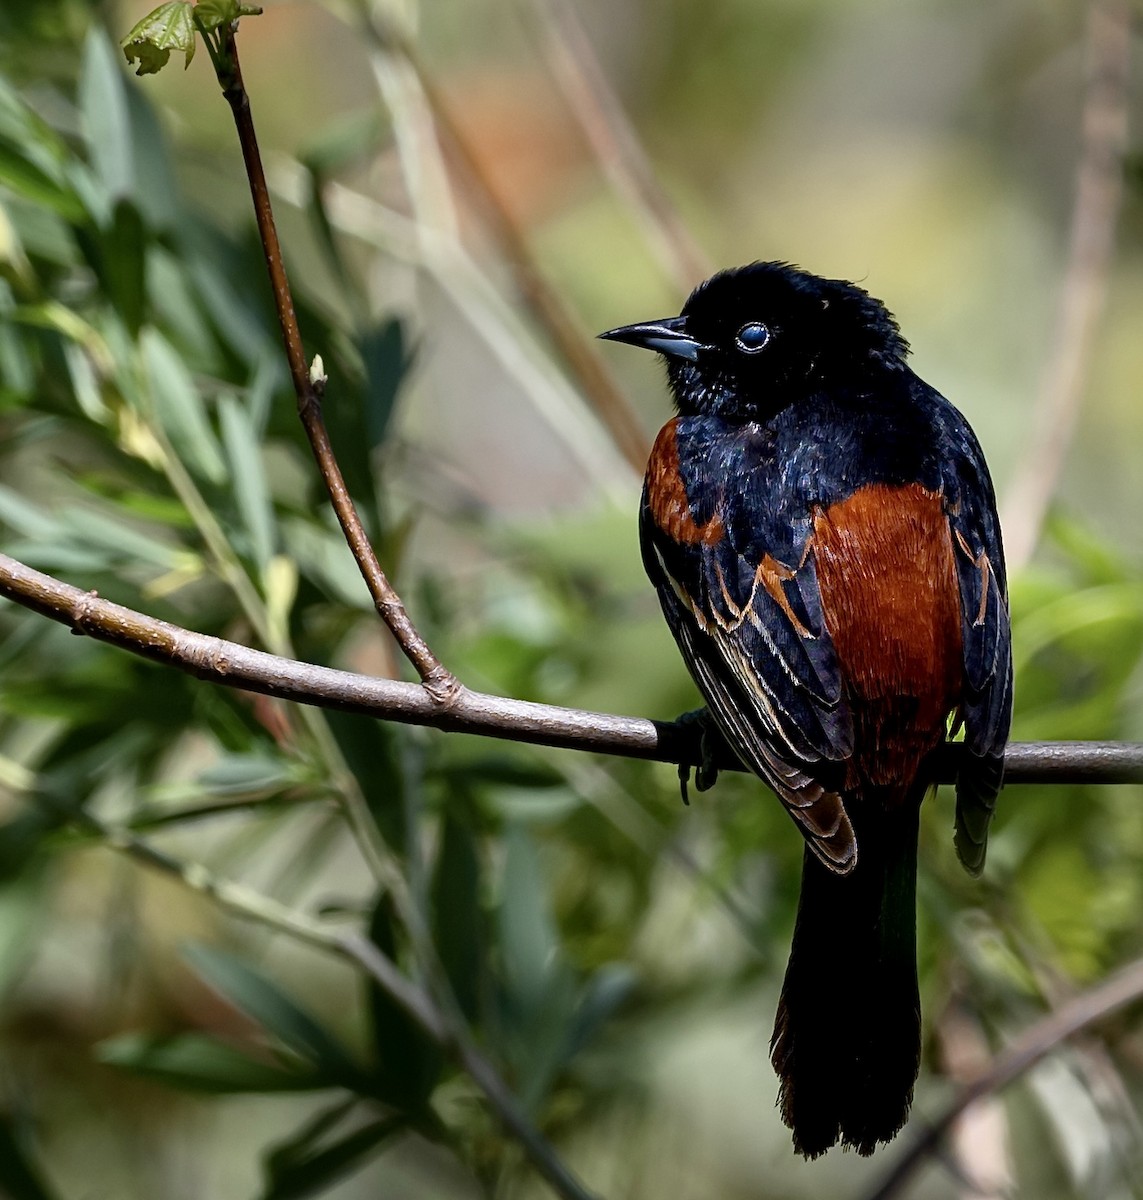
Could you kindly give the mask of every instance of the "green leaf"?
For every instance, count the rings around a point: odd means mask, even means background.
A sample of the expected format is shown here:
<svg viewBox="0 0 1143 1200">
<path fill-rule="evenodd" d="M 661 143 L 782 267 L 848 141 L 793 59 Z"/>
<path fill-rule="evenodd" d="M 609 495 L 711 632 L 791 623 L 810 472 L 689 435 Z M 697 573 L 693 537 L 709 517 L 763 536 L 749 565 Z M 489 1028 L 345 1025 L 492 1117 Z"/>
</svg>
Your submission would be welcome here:
<svg viewBox="0 0 1143 1200">
<path fill-rule="evenodd" d="M 138 62 L 137 75 L 156 73 L 166 65 L 172 51 L 184 53 L 184 69 L 190 65 L 196 48 L 196 38 L 191 4 L 186 0 L 173 0 L 159 6 L 137 23 L 120 43 L 128 63 Z"/>
<path fill-rule="evenodd" d="M 8 884 L 21 879 L 31 866 L 39 863 L 41 858 L 40 852 L 46 838 L 58 828 L 62 821 L 51 813 L 36 807 L 28 807 L 0 825 L 0 884 Z"/>
<path fill-rule="evenodd" d="M 95 240 L 98 245 L 100 278 L 111 300 L 132 336 L 137 336 L 144 319 L 146 298 L 145 271 L 147 236 L 141 215 L 132 200 L 120 199 L 115 203 L 110 223 L 100 231 Z"/>
<path fill-rule="evenodd" d="M 83 347 L 71 340 L 61 340 L 61 349 L 78 407 L 87 419 L 101 425 L 108 422 L 109 412 L 103 400 L 97 376 L 90 357 Z"/>
<path fill-rule="evenodd" d="M 265 573 L 275 549 L 276 526 L 257 433 L 248 409 L 232 395 L 224 395 L 218 403 L 223 446 L 229 463 L 234 497 L 250 541 L 250 552 L 261 573 Z"/>
<path fill-rule="evenodd" d="M 117 200 L 131 198 L 136 190 L 133 143 L 125 81 L 118 66 L 112 45 L 100 26 L 93 25 L 84 45 L 83 64 L 79 84 L 79 108 L 89 156 L 109 207 Z"/>
<path fill-rule="evenodd" d="M 565 1059 L 570 1060 L 616 1012 L 630 995 L 636 984 L 635 972 L 625 964 L 609 964 L 596 971 L 585 990 L 576 1011 L 565 1050 Z"/>
<path fill-rule="evenodd" d="M 565 776 L 558 770 L 539 761 L 525 762 L 505 754 L 490 753 L 469 757 L 459 757 L 454 761 L 436 765 L 432 770 L 432 775 L 443 780 L 461 782 L 466 785 L 487 784 L 531 790 L 564 787 L 567 783 Z"/>
<path fill-rule="evenodd" d="M 260 15 L 263 11 L 260 6 L 241 3 L 236 0 L 198 0 L 195 9 L 195 16 L 205 32 L 212 32 L 224 24 L 235 21 L 244 16 Z"/>
<path fill-rule="evenodd" d="M 168 147 L 167 138 L 154 108 L 142 88 L 127 86 L 125 90 L 132 143 L 133 165 L 136 189 L 133 199 L 150 230 L 181 231 L 187 222 Z M 180 285 L 185 288 L 186 282 L 181 268 L 178 272 Z"/>
<path fill-rule="evenodd" d="M 447 812 L 443 820 L 442 838 L 432 888 L 434 931 L 438 953 L 461 1010 L 471 1020 L 477 1016 L 481 999 L 486 937 L 480 901 L 480 861 L 476 840 L 471 829 Z"/>
<path fill-rule="evenodd" d="M 45 1184 L 25 1140 L 11 1115 L 4 1114 L 0 1116 L 0 1194 L 11 1200 L 52 1200 L 55 1194 Z"/>
<path fill-rule="evenodd" d="M 500 937 L 506 981 L 512 998 L 526 1011 L 542 1007 L 557 959 L 558 943 L 555 930 L 550 918 L 545 886 L 534 844 L 520 828 L 513 828 L 506 834 L 507 853 L 504 871 L 503 896 L 500 908 Z"/>
<path fill-rule="evenodd" d="M 48 856 L 38 853 L 40 846 L 33 841 L 30 854 L 23 855 L 15 866 L 19 874 L 0 883 L 0 995 L 7 997 L 10 990 L 24 975 L 32 959 L 41 949 L 50 906 L 49 889 L 49 872 L 42 870 Z"/>
<path fill-rule="evenodd" d="M 403 325 L 398 319 L 392 319 L 364 332 L 357 341 L 365 369 L 365 423 L 369 447 L 374 450 L 384 442 L 393 412 L 398 391 L 409 367 L 409 354 L 406 346 Z"/>
<path fill-rule="evenodd" d="M 0 137 L 0 184 L 34 204 L 45 206 L 69 222 L 76 223 L 82 220 L 85 214 L 84 207 L 74 192 L 62 183 L 53 178 L 42 168 L 25 156 L 22 149 Z"/>
<path fill-rule="evenodd" d="M 298 1200 L 324 1190 L 337 1180 L 363 1165 L 366 1159 L 381 1149 L 385 1142 L 404 1127 L 405 1121 L 400 1117 L 388 1117 L 375 1120 L 322 1149 L 314 1149 L 315 1135 L 314 1125 L 307 1126 L 300 1136 L 275 1149 L 266 1159 L 266 1185 L 260 1200 Z M 330 1124 L 344 1115 L 344 1106 L 339 1106 L 327 1114 L 322 1114 L 318 1123 Z"/>
<path fill-rule="evenodd" d="M 499 923 L 504 990 L 500 1032 L 505 1052 L 515 1067 L 520 1100 L 527 1110 L 535 1113 L 564 1062 L 573 1036 L 576 994 L 574 976 L 562 957 L 555 927 L 550 917 L 547 887 L 533 842 L 519 827 L 509 830 Z"/>
<path fill-rule="evenodd" d="M 226 478 L 226 468 L 201 395 L 181 358 L 158 331 L 150 328 L 144 330 L 141 339 L 143 359 L 157 418 L 170 439 L 175 450 L 194 473 L 215 484 L 222 484 Z"/>
<path fill-rule="evenodd" d="M 229 754 L 197 775 L 196 782 L 199 787 L 213 795 L 230 796 L 280 790 L 297 782 L 287 762 L 258 754 Z"/>
<path fill-rule="evenodd" d="M 46 539 L 56 536 L 59 530 L 59 523 L 54 517 L 48 514 L 39 506 L 32 503 L 5 485 L 0 484 L 0 527 L 6 526 L 18 534 L 35 540 Z"/>
<path fill-rule="evenodd" d="M 128 1034 L 101 1043 L 96 1050 L 99 1061 L 186 1091 L 219 1094 L 303 1091 L 330 1087 L 330 1080 L 314 1069 L 296 1070 L 255 1059 L 222 1041 L 206 1035 L 188 1033 L 168 1037 Z"/>
<path fill-rule="evenodd" d="M 412 1113 L 423 1109 L 442 1073 L 444 1062 L 441 1050 L 394 1000 L 371 979 L 367 985 L 367 995 L 377 1061 L 375 1076 L 381 1084 L 377 1094 Z M 374 907 L 369 928 L 370 939 L 392 960 L 397 956 L 396 927 L 391 898 L 383 891 Z"/>
<path fill-rule="evenodd" d="M 117 519 L 117 515 L 109 511 L 96 512 L 88 508 L 68 507 L 60 513 L 60 529 L 79 549 L 106 552 L 108 566 L 118 563 L 147 563 L 164 571 L 172 571 L 187 567 L 192 563 L 194 556 L 178 547 L 151 537 L 137 529 Z"/>
<path fill-rule="evenodd" d="M 203 944 L 193 943 L 184 948 L 184 955 L 202 978 L 292 1051 L 316 1067 L 328 1083 L 341 1083 L 355 1088 L 361 1081 L 361 1071 L 333 1035 L 268 979 L 237 957 Z"/>
</svg>

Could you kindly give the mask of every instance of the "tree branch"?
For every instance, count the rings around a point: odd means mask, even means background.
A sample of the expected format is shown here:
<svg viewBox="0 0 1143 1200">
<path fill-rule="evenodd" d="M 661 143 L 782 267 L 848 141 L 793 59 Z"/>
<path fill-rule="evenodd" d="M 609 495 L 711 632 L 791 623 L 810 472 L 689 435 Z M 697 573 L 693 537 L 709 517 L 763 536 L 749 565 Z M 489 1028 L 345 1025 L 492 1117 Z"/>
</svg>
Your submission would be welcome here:
<svg viewBox="0 0 1143 1200">
<path fill-rule="evenodd" d="M 0 594 L 73 630 L 211 682 L 322 707 L 354 712 L 387 720 L 534 744 L 694 766 L 701 762 L 700 730 L 694 725 L 591 712 L 493 696 L 463 689 L 447 707 L 438 703 L 419 685 L 375 678 L 283 658 L 157 620 L 45 575 L 0 553 Z M 1060 742 L 1015 744 L 1008 747 L 1006 784 L 1041 783 L 1063 784 L 1143 782 L 1143 744 Z M 954 781 L 962 747 L 952 743 L 941 751 L 934 771 L 939 782 Z M 744 769 L 729 756 L 718 764 L 725 769 Z"/>
<path fill-rule="evenodd" d="M 1031 559 L 1078 422 L 1099 321 L 1105 303 L 1115 230 L 1122 199 L 1123 156 L 1127 146 L 1128 79 L 1131 44 L 1131 19 L 1127 0 L 1095 0 L 1089 5 L 1086 41 L 1087 81 L 1066 268 L 1061 289 L 1056 326 L 1033 417 L 1034 429 L 1005 495 L 1003 525 L 1009 570 L 1018 568 Z"/>
<path fill-rule="evenodd" d="M 680 290 L 687 293 L 715 270 L 694 239 L 658 178 L 645 150 L 621 102 L 599 62 L 572 0 L 528 0 L 526 7 L 537 24 L 553 78 L 566 100 L 568 111 L 578 123 L 615 191 L 624 199 L 664 270 Z"/>
<path fill-rule="evenodd" d="M 340 931 L 298 914 L 269 897 L 244 886 L 218 877 L 198 863 L 184 863 L 128 831 L 112 827 L 85 813 L 76 817 L 76 823 L 95 834 L 109 846 L 207 896 L 236 917 L 251 920 L 351 962 L 369 976 L 435 1041 L 453 1056 L 481 1090 L 504 1126 L 522 1146 L 536 1168 L 563 1200 L 593 1200 L 592 1195 L 574 1177 L 545 1138 L 528 1119 L 492 1062 L 442 1013 L 428 992 L 407 978 L 375 944 L 358 933 Z"/>
<path fill-rule="evenodd" d="M 351 497 L 333 451 L 322 414 L 323 376 L 311 373 L 304 349 L 274 220 L 270 198 L 253 123 L 249 97 L 243 85 L 233 27 L 227 30 L 222 57 L 214 62 L 220 85 L 232 111 L 247 173 L 259 231 L 300 418 L 341 528 L 378 612 L 421 679 L 427 693 L 437 704 L 446 705 L 464 689 L 457 679 L 440 663 L 409 617 L 400 598 L 382 570 Z"/>
<path fill-rule="evenodd" d="M 933 1153 L 958 1117 L 974 1103 L 1006 1086 L 1032 1067 L 1059 1044 L 1143 996 L 1143 958 L 1130 964 L 1102 983 L 1076 996 L 1016 1037 L 1002 1054 L 960 1090 L 955 1098 L 923 1132 L 867 1200 L 887 1200 L 896 1195 L 926 1158 Z"/>
<path fill-rule="evenodd" d="M 495 187 L 478 152 L 455 117 L 451 107 L 425 67 L 413 43 L 391 18 L 383 17 L 375 4 L 363 28 L 384 49 L 399 54 L 416 76 L 435 122 L 480 203 L 480 211 L 504 255 L 521 295 L 547 331 L 556 350 L 577 381 L 627 463 L 640 477 L 645 468 L 651 442 L 639 419 L 569 307 L 545 277 L 523 231 Z"/>
</svg>

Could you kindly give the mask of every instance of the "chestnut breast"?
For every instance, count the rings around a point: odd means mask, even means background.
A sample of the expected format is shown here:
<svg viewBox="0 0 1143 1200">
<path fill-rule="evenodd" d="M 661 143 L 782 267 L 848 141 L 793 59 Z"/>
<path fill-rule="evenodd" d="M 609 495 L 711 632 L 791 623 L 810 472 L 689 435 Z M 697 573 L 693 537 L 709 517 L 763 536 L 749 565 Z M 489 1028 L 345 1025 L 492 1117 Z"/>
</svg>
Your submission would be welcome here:
<svg viewBox="0 0 1143 1200">
<path fill-rule="evenodd" d="M 918 485 L 869 484 L 846 499 L 815 511 L 812 546 L 825 621 L 859 725 L 855 765 L 859 774 L 875 784 L 910 778 L 924 757 L 944 736 L 948 714 L 961 702 L 963 665 L 960 600 L 951 534 L 941 495 Z"/>
</svg>

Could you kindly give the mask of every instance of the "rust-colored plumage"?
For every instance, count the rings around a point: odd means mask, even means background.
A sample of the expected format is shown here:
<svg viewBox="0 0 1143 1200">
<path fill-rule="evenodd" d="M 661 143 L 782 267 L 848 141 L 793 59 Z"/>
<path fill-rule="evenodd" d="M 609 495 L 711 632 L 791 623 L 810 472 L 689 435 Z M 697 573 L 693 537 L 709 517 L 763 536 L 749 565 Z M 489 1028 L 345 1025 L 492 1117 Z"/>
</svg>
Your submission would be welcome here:
<svg viewBox="0 0 1143 1200">
<path fill-rule="evenodd" d="M 899 487 L 874 482 L 814 514 L 812 546 L 825 621 L 860 724 L 855 757 L 847 778 L 846 787 L 910 785 L 925 758 L 945 737 L 948 714 L 960 704 L 963 683 L 961 613 L 951 534 L 941 495 L 916 484 Z"/>
<path fill-rule="evenodd" d="M 724 532 L 721 518 L 717 512 L 701 523 L 696 522 L 684 482 L 680 474 L 676 418 L 666 423 L 655 440 L 648 462 L 647 472 L 648 486 L 652 515 L 661 529 L 677 542 L 688 545 L 702 544 L 713 545 L 720 540 Z"/>
</svg>

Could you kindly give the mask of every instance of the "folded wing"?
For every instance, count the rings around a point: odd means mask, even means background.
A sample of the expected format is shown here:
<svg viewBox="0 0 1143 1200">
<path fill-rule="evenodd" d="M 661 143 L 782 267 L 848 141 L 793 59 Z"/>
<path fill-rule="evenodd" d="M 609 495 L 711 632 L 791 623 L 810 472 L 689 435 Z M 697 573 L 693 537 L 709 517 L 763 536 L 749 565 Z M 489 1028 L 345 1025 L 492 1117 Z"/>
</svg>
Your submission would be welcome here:
<svg viewBox="0 0 1143 1200">
<path fill-rule="evenodd" d="M 833 871 L 846 874 L 856 863 L 857 843 L 839 791 L 853 747 L 853 729 L 831 640 L 825 628 L 812 556 L 790 554 L 788 522 L 781 559 L 766 549 L 766 505 L 746 488 L 731 498 L 705 494 L 701 475 L 681 483 L 672 427 L 666 427 L 653 453 L 641 513 L 641 537 L 645 566 L 658 591 L 666 618 L 719 726 L 738 755 L 771 786 L 795 818 L 815 853 Z"/>
</svg>

